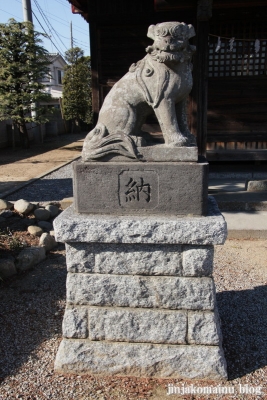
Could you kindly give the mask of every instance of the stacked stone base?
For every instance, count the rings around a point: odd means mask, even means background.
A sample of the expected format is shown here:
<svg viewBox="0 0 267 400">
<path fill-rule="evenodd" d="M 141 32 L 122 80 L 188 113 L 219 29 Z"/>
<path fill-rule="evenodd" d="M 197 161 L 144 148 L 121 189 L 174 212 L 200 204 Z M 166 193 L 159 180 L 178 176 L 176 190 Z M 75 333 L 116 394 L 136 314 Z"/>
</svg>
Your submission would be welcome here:
<svg viewBox="0 0 267 400">
<path fill-rule="evenodd" d="M 57 218 L 55 225 L 57 240 L 66 242 L 66 248 L 68 275 L 67 282 L 67 303 L 63 324 L 63 339 L 56 358 L 55 369 L 62 372 L 138 376 L 142 377 L 220 379 L 227 378 L 226 365 L 221 344 L 220 324 L 216 306 L 215 289 L 212 277 L 213 259 L 213 244 L 223 244 L 226 237 L 226 225 L 213 200 L 210 200 L 208 217 L 191 218 L 149 217 L 123 217 L 83 216 L 75 213 L 72 209 L 68 209 Z M 123 225 L 126 233 L 122 232 Z"/>
</svg>

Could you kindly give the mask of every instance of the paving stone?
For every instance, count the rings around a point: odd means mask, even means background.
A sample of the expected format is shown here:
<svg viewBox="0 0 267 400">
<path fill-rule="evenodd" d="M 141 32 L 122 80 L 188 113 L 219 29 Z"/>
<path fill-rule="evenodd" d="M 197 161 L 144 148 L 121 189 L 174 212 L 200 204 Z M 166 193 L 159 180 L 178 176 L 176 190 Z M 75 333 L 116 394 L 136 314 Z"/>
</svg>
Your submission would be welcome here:
<svg viewBox="0 0 267 400">
<path fill-rule="evenodd" d="M 114 308 L 109 308 L 105 309 L 99 307 L 95 308 L 89 308 L 89 324 L 90 340 L 98 340 L 136 342 L 163 343 L 182 344 L 186 344 L 187 320 L 187 313 L 184 311 L 171 311 L 139 310 L 134 310 Z"/>
<path fill-rule="evenodd" d="M 78 307 L 80 308 L 68 308 L 65 310 L 62 328 L 63 330 L 63 336 L 67 338 L 86 338 L 88 335 L 88 328 L 87 309 L 82 307 Z"/>
<path fill-rule="evenodd" d="M 252 181 L 248 181 L 247 184 L 247 190 L 248 192 L 263 191 L 267 191 L 267 180 L 256 180 Z"/>
<path fill-rule="evenodd" d="M 73 372 L 77 373 L 98 374 L 128 376 L 164 378 L 215 379 L 227 379 L 226 364 L 222 350 L 217 346 L 162 345 L 156 344 L 92 342 L 87 340 L 75 339 L 63 339 L 60 345 L 55 362 L 55 371 L 64 373 Z"/>
<path fill-rule="evenodd" d="M 101 306 L 136 307 L 153 308 L 207 310 L 213 310 L 214 306 L 214 284 L 212 279 L 207 277 L 201 278 L 160 277 L 152 276 L 148 277 L 125 275 L 108 275 L 69 273 L 67 279 L 67 302 L 70 304 L 79 304 Z"/>
</svg>

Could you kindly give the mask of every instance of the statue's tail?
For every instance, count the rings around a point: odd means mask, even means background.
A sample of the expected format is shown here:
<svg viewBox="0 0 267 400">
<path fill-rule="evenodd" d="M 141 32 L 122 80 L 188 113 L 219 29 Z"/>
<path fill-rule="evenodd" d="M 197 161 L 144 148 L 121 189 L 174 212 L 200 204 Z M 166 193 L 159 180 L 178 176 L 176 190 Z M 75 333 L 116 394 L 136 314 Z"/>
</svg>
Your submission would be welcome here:
<svg viewBox="0 0 267 400">
<path fill-rule="evenodd" d="M 100 123 L 86 136 L 83 147 L 82 156 L 83 161 L 89 161 L 101 158 L 110 154 L 119 154 L 129 158 L 137 158 L 135 147 L 135 143 L 131 137 L 121 132 L 109 135 L 106 128 L 104 124 Z"/>
</svg>

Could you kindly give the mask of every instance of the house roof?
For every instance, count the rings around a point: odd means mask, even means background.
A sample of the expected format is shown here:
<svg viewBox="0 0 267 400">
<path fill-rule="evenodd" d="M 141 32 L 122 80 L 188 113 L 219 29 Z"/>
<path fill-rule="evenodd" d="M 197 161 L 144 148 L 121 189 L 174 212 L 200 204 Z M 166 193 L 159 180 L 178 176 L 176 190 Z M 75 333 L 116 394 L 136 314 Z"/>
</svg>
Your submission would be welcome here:
<svg viewBox="0 0 267 400">
<path fill-rule="evenodd" d="M 49 60 L 51 64 L 52 63 L 56 60 L 58 59 L 60 62 L 66 65 L 67 63 L 63 57 L 58 53 L 48 53 L 48 56 L 47 54 L 48 60 Z"/>
</svg>

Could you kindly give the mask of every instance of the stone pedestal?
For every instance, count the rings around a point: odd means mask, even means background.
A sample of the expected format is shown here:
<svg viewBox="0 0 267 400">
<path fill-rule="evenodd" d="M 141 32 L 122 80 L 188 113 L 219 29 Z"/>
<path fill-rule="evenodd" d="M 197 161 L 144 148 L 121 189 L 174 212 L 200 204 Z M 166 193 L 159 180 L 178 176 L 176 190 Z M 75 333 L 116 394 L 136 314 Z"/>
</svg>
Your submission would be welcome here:
<svg viewBox="0 0 267 400">
<path fill-rule="evenodd" d="M 225 221 L 218 209 L 214 198 L 209 198 L 207 217 L 177 217 L 173 215 L 126 215 L 79 214 L 71 207 L 63 212 L 55 221 L 56 241 L 66 242 L 66 250 L 68 274 L 67 283 L 67 303 L 63 324 L 63 338 L 56 358 L 55 369 L 60 372 L 127 375 L 142 377 L 220 379 L 227 377 L 226 366 L 221 344 L 220 324 L 216 306 L 215 291 L 212 275 L 213 263 L 213 245 L 225 243 L 227 231 Z"/>
<path fill-rule="evenodd" d="M 130 215 L 171 215 L 184 216 L 189 214 L 197 216 L 207 214 L 208 183 L 208 162 L 204 159 L 197 162 L 131 162 L 75 162 L 74 167 L 74 199 L 76 212 L 88 214 L 99 213 L 103 214 Z"/>
</svg>

